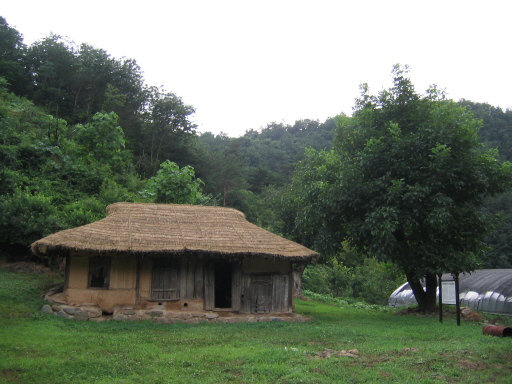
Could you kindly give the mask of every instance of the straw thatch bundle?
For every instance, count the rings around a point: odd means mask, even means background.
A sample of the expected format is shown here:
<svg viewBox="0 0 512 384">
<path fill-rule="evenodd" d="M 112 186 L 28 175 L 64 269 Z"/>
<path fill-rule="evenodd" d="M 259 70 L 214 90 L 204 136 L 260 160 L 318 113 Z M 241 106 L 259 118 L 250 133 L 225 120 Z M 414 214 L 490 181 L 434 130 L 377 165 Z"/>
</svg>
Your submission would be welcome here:
<svg viewBox="0 0 512 384">
<path fill-rule="evenodd" d="M 317 253 L 301 245 L 278 236 L 248 222 L 243 213 L 232 208 L 167 204 L 129 203 L 116 203 L 107 207 L 107 217 L 91 224 L 58 232 L 32 243 L 32 251 L 38 255 L 74 250 L 94 254 L 111 252 L 149 254 L 164 256 L 183 255 L 207 255 L 227 258 L 246 256 L 285 259 L 293 261 L 315 261 L 318 257 Z"/>
</svg>

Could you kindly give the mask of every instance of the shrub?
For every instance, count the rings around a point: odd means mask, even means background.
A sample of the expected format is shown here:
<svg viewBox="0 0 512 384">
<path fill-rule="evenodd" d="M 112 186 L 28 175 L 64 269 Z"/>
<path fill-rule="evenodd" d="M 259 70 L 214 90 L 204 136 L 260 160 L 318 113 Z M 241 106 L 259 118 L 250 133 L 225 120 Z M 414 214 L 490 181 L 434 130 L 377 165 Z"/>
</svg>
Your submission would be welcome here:
<svg viewBox="0 0 512 384">
<path fill-rule="evenodd" d="M 352 267 L 348 267 L 333 257 L 326 263 L 307 267 L 304 272 L 303 277 L 303 289 L 309 291 L 319 294 L 330 295 L 334 297 L 360 300 L 370 304 L 375 304 L 386 305 L 389 296 L 395 288 L 405 281 L 405 277 L 398 271 L 394 265 L 381 262 L 374 258 L 365 259 L 362 264 Z"/>
</svg>

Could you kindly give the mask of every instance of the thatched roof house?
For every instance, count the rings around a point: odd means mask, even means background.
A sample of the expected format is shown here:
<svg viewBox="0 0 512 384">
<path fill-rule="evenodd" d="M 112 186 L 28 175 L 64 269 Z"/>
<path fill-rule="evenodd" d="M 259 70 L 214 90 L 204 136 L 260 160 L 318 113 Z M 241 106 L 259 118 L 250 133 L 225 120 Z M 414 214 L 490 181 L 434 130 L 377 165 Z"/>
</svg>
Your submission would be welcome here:
<svg viewBox="0 0 512 384">
<path fill-rule="evenodd" d="M 243 313 L 280 313 L 292 311 L 293 265 L 303 266 L 317 260 L 318 254 L 307 248 L 271 233 L 248 222 L 239 210 L 218 207 L 163 204 L 116 203 L 107 207 L 108 217 L 90 224 L 56 233 L 32 243 L 32 251 L 38 255 L 60 255 L 67 258 L 66 280 L 63 301 L 70 304 L 95 303 L 105 311 L 113 311 L 115 307 L 128 306 L 139 308 L 152 308 L 157 305 L 164 309 L 180 310 L 189 309 L 209 311 L 219 309 Z"/>
</svg>

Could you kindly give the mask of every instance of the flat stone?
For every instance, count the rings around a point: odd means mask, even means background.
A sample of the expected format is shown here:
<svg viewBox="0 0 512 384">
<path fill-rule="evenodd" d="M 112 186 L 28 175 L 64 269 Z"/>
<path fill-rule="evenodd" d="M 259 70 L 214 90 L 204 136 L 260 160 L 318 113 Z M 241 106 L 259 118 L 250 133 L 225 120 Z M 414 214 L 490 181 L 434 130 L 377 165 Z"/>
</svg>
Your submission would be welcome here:
<svg viewBox="0 0 512 384">
<path fill-rule="evenodd" d="M 66 306 L 62 306 L 62 311 L 63 311 L 68 314 L 70 315 L 74 315 L 74 314 L 76 310 L 76 308 L 74 307 Z"/>
<path fill-rule="evenodd" d="M 57 313 L 57 317 L 58 316 L 65 319 L 70 319 L 74 317 L 63 311 L 61 311 Z"/>
<path fill-rule="evenodd" d="M 102 315 L 102 311 L 100 308 L 96 307 L 82 307 L 82 311 L 88 312 L 89 318 L 94 318 L 101 317 Z"/>
<path fill-rule="evenodd" d="M 244 317 L 226 317 L 221 319 L 224 320 L 221 322 L 228 323 L 236 323 L 245 322 L 246 320 L 246 318 Z"/>
<path fill-rule="evenodd" d="M 43 305 L 41 309 L 42 312 L 46 313 L 53 314 L 53 310 L 50 305 Z"/>
<path fill-rule="evenodd" d="M 89 320 L 89 316 L 88 312 L 79 310 L 76 310 L 74 313 L 74 314 L 76 320 L 85 321 Z"/>
<path fill-rule="evenodd" d="M 207 319 L 214 319 L 219 317 L 220 316 L 216 313 L 206 313 L 204 317 Z"/>
<path fill-rule="evenodd" d="M 149 311 L 149 316 L 154 317 L 162 317 L 164 316 L 164 312 L 162 311 L 151 311 L 150 313 Z"/>
</svg>

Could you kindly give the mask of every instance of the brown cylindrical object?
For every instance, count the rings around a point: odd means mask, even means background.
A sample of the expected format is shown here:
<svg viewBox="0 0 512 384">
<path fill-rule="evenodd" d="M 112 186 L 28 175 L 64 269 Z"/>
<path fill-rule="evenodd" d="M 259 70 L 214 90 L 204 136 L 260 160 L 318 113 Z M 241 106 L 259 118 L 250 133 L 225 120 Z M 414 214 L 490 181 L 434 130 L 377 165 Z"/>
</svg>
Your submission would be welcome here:
<svg viewBox="0 0 512 384">
<path fill-rule="evenodd" d="M 494 336 L 507 337 L 512 337 L 512 328 L 508 327 L 500 326 L 484 326 L 482 331 L 484 335 L 485 334 Z"/>
</svg>

